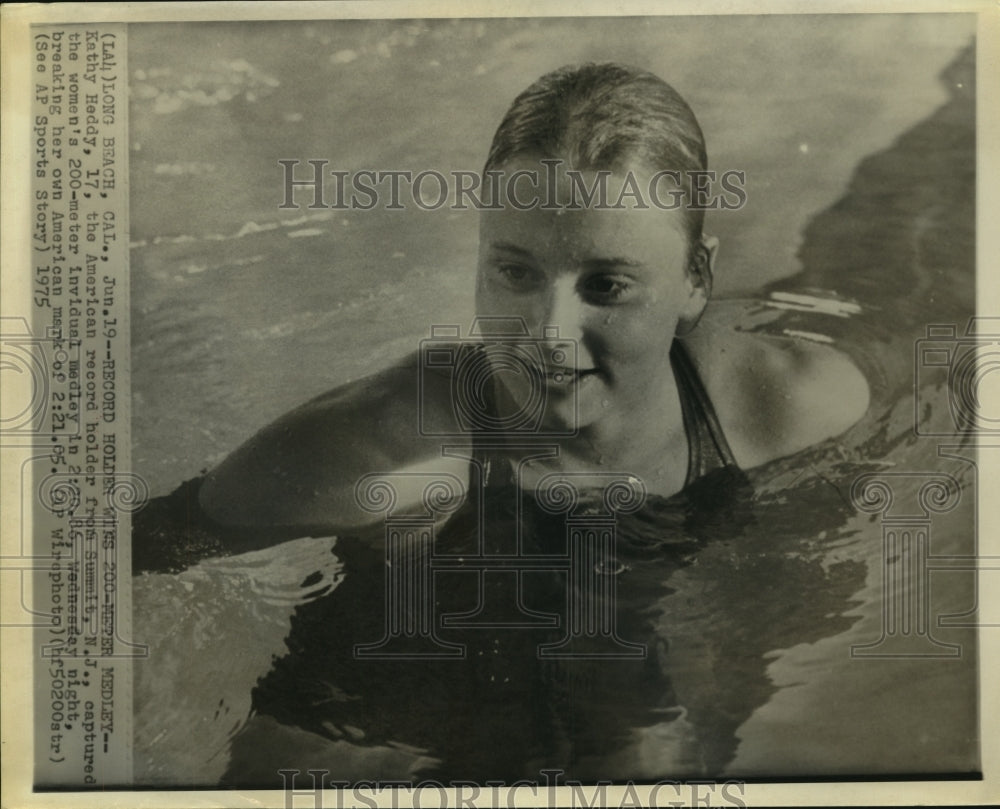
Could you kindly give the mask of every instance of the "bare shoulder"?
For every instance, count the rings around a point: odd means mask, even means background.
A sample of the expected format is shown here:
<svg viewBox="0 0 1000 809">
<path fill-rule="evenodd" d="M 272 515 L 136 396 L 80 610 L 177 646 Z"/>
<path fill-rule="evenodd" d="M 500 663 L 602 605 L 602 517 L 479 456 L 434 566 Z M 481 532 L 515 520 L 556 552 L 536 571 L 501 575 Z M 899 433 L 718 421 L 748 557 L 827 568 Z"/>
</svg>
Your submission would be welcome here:
<svg viewBox="0 0 1000 809">
<path fill-rule="evenodd" d="M 844 432 L 863 417 L 869 405 L 870 391 L 865 377 L 849 357 L 832 347 L 809 341 L 748 332 L 709 330 L 686 342 L 738 463 L 744 468 L 751 468 L 776 458 L 789 455 Z"/>
<path fill-rule="evenodd" d="M 253 436 L 207 475 L 200 494 L 201 506 L 210 517 L 223 525 L 260 527 L 283 526 L 346 528 L 367 524 L 377 518 L 358 507 L 354 495 L 356 483 L 367 474 L 422 471 L 447 472 L 465 481 L 468 465 L 459 459 L 442 457 L 442 435 L 453 433 L 450 403 L 450 379 L 439 373 L 421 374 L 417 355 L 410 355 L 387 369 L 328 392 L 286 414 Z M 461 436 L 447 438 L 448 445 L 463 445 Z M 402 491 L 400 505 L 404 505 L 408 494 Z"/>
</svg>

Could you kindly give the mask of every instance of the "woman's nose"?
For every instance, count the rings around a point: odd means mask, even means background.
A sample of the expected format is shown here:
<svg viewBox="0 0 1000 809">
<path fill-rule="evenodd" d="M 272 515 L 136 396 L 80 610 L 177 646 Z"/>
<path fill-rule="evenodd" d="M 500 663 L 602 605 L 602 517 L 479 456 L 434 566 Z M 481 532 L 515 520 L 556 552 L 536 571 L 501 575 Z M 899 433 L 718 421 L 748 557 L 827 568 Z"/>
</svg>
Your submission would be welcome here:
<svg viewBox="0 0 1000 809">
<path fill-rule="evenodd" d="M 550 288 L 546 308 L 541 325 L 547 332 L 543 335 L 551 342 L 579 340 L 582 336 L 585 313 L 585 304 L 576 288 L 575 278 L 565 276 L 556 279 Z"/>
</svg>

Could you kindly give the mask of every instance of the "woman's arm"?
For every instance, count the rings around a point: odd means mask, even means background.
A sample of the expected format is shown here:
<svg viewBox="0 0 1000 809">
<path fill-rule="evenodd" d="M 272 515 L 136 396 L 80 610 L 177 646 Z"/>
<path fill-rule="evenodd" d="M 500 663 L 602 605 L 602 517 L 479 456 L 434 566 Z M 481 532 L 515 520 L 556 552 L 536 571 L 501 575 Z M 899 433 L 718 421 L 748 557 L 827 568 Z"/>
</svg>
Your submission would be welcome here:
<svg viewBox="0 0 1000 809">
<path fill-rule="evenodd" d="M 318 397 L 261 430 L 207 475 L 199 493 L 200 506 L 211 520 L 228 527 L 268 528 L 321 527 L 333 532 L 372 524 L 379 516 L 363 510 L 355 500 L 355 486 L 363 476 L 373 473 L 423 472 L 450 473 L 465 483 L 468 477 L 467 461 L 442 456 L 442 446 L 470 446 L 468 436 L 441 438 L 440 433 L 453 432 L 449 377 L 420 368 L 416 353 L 388 369 Z M 397 486 L 400 508 L 418 501 L 423 484 L 414 479 L 414 487 Z M 421 434 L 419 419 L 423 419 L 424 431 L 438 436 Z M 422 392 L 418 374 L 424 372 Z"/>
</svg>

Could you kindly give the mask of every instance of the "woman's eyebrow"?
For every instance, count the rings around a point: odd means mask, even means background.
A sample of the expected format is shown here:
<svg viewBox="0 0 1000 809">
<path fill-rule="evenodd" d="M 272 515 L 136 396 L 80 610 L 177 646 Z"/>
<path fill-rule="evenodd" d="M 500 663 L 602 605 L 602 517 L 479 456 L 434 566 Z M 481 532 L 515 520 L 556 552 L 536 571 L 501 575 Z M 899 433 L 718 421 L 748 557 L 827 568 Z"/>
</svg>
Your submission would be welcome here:
<svg viewBox="0 0 1000 809">
<path fill-rule="evenodd" d="M 590 271 L 599 271 L 607 272 L 622 268 L 639 269 L 645 266 L 643 262 L 623 256 L 613 256 L 584 259 L 581 263 Z M 490 249 L 511 253 L 521 258 L 534 260 L 534 255 L 528 250 L 513 243 L 502 241 L 490 241 Z"/>
<path fill-rule="evenodd" d="M 583 263 L 588 269 L 608 271 L 624 267 L 637 269 L 645 266 L 643 262 L 625 257 L 608 257 L 606 258 L 599 258 L 587 259 Z"/>
<path fill-rule="evenodd" d="M 490 244 L 491 249 L 496 249 L 515 254 L 525 258 L 534 258 L 533 254 L 529 251 L 512 243 L 501 241 L 491 241 Z"/>
</svg>

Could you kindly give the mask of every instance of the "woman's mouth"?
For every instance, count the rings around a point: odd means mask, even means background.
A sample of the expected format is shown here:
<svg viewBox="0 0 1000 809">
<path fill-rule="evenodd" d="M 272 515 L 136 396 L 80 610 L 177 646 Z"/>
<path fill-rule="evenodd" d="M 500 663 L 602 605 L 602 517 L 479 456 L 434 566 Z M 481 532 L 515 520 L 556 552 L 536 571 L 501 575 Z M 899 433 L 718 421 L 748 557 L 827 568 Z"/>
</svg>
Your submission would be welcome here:
<svg viewBox="0 0 1000 809">
<path fill-rule="evenodd" d="M 598 372 L 596 368 L 584 369 L 577 369 L 568 367 L 548 366 L 542 370 L 542 376 L 548 386 L 553 387 L 563 387 L 567 388 L 583 381 Z"/>
</svg>

